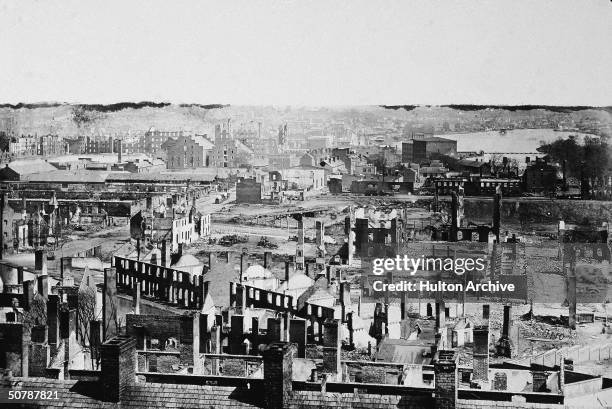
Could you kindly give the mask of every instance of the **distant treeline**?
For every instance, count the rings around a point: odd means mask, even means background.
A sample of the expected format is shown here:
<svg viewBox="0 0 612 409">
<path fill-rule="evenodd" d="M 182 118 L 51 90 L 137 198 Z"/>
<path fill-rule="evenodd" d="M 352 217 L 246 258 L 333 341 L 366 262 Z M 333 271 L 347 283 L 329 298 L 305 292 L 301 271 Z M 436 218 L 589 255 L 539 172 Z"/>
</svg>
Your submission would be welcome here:
<svg viewBox="0 0 612 409">
<path fill-rule="evenodd" d="M 540 105 L 470 105 L 453 104 L 449 105 L 440 105 L 439 107 L 449 108 L 464 111 L 477 111 L 487 109 L 498 109 L 512 111 L 527 111 L 540 109 L 560 113 L 567 113 L 585 110 L 602 110 L 612 113 L 612 106 L 603 107 L 583 106 L 562 106 Z M 382 108 L 395 110 L 402 109 L 409 111 L 413 110 L 420 105 L 380 105 Z M 422 105 L 426 107 L 431 107 L 431 105 Z"/>
<path fill-rule="evenodd" d="M 108 113 L 120 111 L 124 109 L 138 109 L 147 107 L 154 108 L 164 108 L 173 104 L 166 102 L 155 103 L 157 102 L 143 101 L 141 102 L 122 102 L 111 104 L 78 104 L 56 103 L 29 103 L 7 104 L 0 104 L 0 108 L 23 109 L 50 108 L 64 106 L 75 106 L 87 111 L 92 111 Z M 201 104 L 179 104 L 180 107 L 197 107 L 205 109 L 221 109 L 230 105 L 216 104 L 203 105 Z"/>
</svg>

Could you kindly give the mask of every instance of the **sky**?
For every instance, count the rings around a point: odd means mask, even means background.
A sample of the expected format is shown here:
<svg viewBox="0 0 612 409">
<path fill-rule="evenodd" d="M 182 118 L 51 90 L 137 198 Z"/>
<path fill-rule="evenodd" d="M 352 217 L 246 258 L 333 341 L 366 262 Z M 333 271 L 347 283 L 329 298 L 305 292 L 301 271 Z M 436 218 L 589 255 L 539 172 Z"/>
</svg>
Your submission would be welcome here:
<svg viewBox="0 0 612 409">
<path fill-rule="evenodd" d="M 127 101 L 254 105 L 482 104 L 612 105 L 612 0 L 522 0 L 462 1 L 358 0 L 284 1 L 280 0 L 166 1 L 0 0 L 0 103 L 55 101 L 78 103 L 109 103 Z"/>
</svg>

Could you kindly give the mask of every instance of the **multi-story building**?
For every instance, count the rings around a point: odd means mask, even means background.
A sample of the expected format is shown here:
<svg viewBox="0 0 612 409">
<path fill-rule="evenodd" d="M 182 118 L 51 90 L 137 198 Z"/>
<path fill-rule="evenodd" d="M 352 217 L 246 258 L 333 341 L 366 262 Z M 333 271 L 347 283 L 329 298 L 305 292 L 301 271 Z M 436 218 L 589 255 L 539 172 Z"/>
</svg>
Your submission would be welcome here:
<svg viewBox="0 0 612 409">
<path fill-rule="evenodd" d="M 144 135 L 144 152 L 150 154 L 155 155 L 163 151 L 162 144 L 171 138 L 177 138 L 189 135 L 189 133 L 185 131 L 159 131 L 152 127 Z"/>
<path fill-rule="evenodd" d="M 449 139 L 436 137 L 427 137 L 425 138 L 412 140 L 412 161 L 417 162 L 424 161 L 430 158 L 432 154 L 438 154 L 450 156 L 457 156 L 457 141 Z M 402 161 L 407 164 L 408 156 L 402 152 Z M 406 148 L 406 152 L 410 152 L 408 144 L 402 144 L 402 151 Z"/>
<path fill-rule="evenodd" d="M 209 155 L 214 146 L 212 142 L 204 136 L 197 135 L 195 136 L 180 136 L 175 139 L 169 139 L 164 142 L 162 146 L 166 154 L 166 163 L 168 169 L 179 169 L 205 167 L 209 165 Z"/>
<path fill-rule="evenodd" d="M 241 142 L 233 138 L 231 132 L 226 129 L 222 129 L 218 124 L 215 128 L 215 138 L 214 145 L 211 152 L 210 159 L 210 166 L 222 168 L 223 167 L 239 167 L 240 165 L 249 164 L 253 156 L 253 151 L 246 146 Z"/>
<path fill-rule="evenodd" d="M 9 143 L 9 152 L 13 157 L 34 156 L 50 156 L 64 154 L 66 151 L 65 142 L 62 137 L 55 135 L 48 135 L 38 136 L 26 135 L 28 136 L 12 137 Z"/>
</svg>

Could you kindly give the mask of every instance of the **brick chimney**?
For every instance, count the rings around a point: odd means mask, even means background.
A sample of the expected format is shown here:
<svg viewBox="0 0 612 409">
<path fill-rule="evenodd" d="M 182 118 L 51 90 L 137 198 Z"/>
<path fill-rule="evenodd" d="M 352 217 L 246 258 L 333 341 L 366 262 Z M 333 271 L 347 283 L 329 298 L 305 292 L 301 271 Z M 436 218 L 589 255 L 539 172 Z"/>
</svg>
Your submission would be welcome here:
<svg viewBox="0 0 612 409">
<path fill-rule="evenodd" d="M 512 343 L 509 336 L 510 332 L 511 320 L 511 306 L 507 304 L 504 308 L 503 322 L 502 331 L 500 338 L 496 346 L 497 353 L 498 355 L 510 358 L 512 357 Z"/>
<path fill-rule="evenodd" d="M 265 251 L 264 254 L 263 267 L 266 269 L 270 270 L 272 266 L 272 253 L 269 251 Z"/>
<path fill-rule="evenodd" d="M 170 266 L 171 258 L 171 250 L 169 245 L 165 238 L 162 242 L 160 260 L 161 258 L 161 265 L 164 267 L 168 267 Z"/>
<path fill-rule="evenodd" d="M 240 282 L 242 282 L 248 268 L 248 254 L 244 253 L 242 253 L 240 257 Z"/>
<path fill-rule="evenodd" d="M 323 372 L 330 374 L 332 379 L 339 379 L 342 374 L 340 359 L 341 355 L 341 328 L 339 320 L 332 319 L 328 319 L 324 322 L 323 345 Z"/>
<path fill-rule="evenodd" d="M 117 296 L 117 275 L 116 268 L 106 268 L 104 271 L 103 298 L 103 306 L 102 310 L 103 314 L 103 340 L 109 340 L 119 333 L 119 329 L 116 322 L 117 316 L 116 304 Z"/>
<path fill-rule="evenodd" d="M 265 407 L 269 409 L 283 409 L 288 408 L 292 394 L 292 362 L 296 354 L 296 345 L 283 342 L 275 342 L 268 345 L 263 353 L 264 375 L 264 391 Z"/>
<path fill-rule="evenodd" d="M 47 256 L 46 251 L 38 249 L 40 250 L 35 250 L 35 268 L 36 272 L 40 272 L 40 274 L 46 275 L 47 273 Z"/>
<path fill-rule="evenodd" d="M 473 328 L 474 345 L 473 350 L 473 379 L 475 380 L 488 381 L 489 357 L 489 329 L 488 325 L 480 325 Z"/>
<path fill-rule="evenodd" d="M 440 350 L 438 359 L 434 364 L 435 387 L 434 388 L 434 408 L 439 409 L 454 409 L 456 406 L 458 394 L 457 393 L 457 369 L 455 352 L 451 350 Z"/>
<path fill-rule="evenodd" d="M 135 382 L 136 360 L 136 351 L 135 346 L 136 342 L 134 338 L 123 336 L 117 336 L 102 344 L 100 348 L 101 354 L 101 380 L 104 391 L 104 395 L 108 401 L 115 402 L 119 402 L 129 386 Z"/>
</svg>

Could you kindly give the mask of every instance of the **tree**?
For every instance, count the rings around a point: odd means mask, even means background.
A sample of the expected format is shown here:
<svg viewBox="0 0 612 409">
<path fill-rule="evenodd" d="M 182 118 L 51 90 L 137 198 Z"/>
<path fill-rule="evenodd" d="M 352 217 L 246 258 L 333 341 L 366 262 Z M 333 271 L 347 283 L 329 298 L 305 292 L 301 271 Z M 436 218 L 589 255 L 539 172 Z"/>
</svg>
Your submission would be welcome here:
<svg viewBox="0 0 612 409">
<path fill-rule="evenodd" d="M 552 159 L 562 164 L 566 162 L 566 171 L 570 177 L 571 176 L 579 177 L 581 169 L 581 162 L 583 159 L 583 148 L 577 141 L 576 136 L 572 135 L 566 139 L 559 139 L 551 143 L 547 143 L 541 142 L 541 146 L 537 150 L 537 151 L 546 155 Z"/>
<path fill-rule="evenodd" d="M 612 162 L 610 158 L 610 147 L 605 138 L 595 138 L 586 136 L 582 145 L 578 143 L 575 136 L 571 136 L 567 139 L 561 139 L 547 144 L 543 143 L 538 149 L 539 152 L 544 153 L 554 160 L 562 164 L 565 173 L 564 177 L 571 176 L 578 178 L 581 182 L 581 188 L 584 196 L 588 196 L 590 191 L 590 183 L 597 183 L 604 174 L 612 168 Z"/>
<path fill-rule="evenodd" d="M 0 150 L 1 152 L 5 152 L 9 151 L 9 146 L 11 139 L 10 135 L 9 135 L 4 131 L 0 131 Z"/>
</svg>

